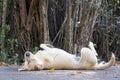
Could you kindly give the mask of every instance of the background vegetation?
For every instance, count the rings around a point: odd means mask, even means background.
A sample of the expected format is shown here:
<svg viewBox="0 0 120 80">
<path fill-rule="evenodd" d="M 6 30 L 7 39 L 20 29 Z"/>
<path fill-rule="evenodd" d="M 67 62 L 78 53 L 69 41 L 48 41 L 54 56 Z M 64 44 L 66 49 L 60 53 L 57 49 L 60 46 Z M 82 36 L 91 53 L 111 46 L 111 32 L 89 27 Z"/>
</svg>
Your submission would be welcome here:
<svg viewBox="0 0 120 80">
<path fill-rule="evenodd" d="M 96 45 L 96 49 L 100 57 L 106 60 L 108 60 L 112 51 L 116 56 L 118 61 L 120 58 L 120 4 L 119 0 L 0 0 L 0 61 L 4 61 L 8 63 L 12 63 L 16 64 L 17 62 L 21 62 L 23 59 L 24 51 L 29 50 L 35 53 L 39 48 L 39 44 L 42 43 L 48 43 L 53 45 L 56 47 L 61 48 L 71 53 L 78 55 L 80 55 L 80 51 L 82 47 L 87 46 L 89 41 L 93 41 Z"/>
</svg>

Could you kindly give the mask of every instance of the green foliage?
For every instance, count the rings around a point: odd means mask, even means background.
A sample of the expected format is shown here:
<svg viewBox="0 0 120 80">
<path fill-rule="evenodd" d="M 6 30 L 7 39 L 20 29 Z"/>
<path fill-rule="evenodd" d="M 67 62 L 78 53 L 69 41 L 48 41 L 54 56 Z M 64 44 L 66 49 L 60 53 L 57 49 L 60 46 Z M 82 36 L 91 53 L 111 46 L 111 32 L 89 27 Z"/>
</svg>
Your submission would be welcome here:
<svg viewBox="0 0 120 80">
<path fill-rule="evenodd" d="M 3 36 L 4 38 L 6 33 L 7 34 L 10 30 L 10 25 L 6 24 L 4 25 L 2 25 L 4 26 L 0 28 L 0 40 Z M 2 31 L 3 28 L 5 32 Z"/>
<path fill-rule="evenodd" d="M 98 23 L 96 24 L 100 27 L 99 28 L 103 34 L 99 33 L 103 36 L 102 37 L 98 36 L 101 38 L 104 38 L 101 40 L 105 40 L 104 41 L 100 43 L 103 43 L 104 46 L 104 50 L 103 52 L 100 48 L 101 52 L 99 53 L 103 54 L 107 54 L 111 52 L 115 53 L 116 54 L 120 51 L 118 50 L 120 43 L 119 43 L 120 41 L 120 35 L 119 37 L 120 33 L 120 18 L 118 14 L 117 13 L 118 10 L 120 5 L 117 5 L 119 4 L 115 1 L 110 1 L 112 0 L 106 1 L 107 0 L 102 0 L 101 11 L 100 9 L 100 14 L 96 22 Z M 107 48 L 109 51 L 110 52 L 106 53 L 107 52 L 106 47 L 109 47 Z M 107 44 L 108 45 L 104 45 L 106 42 Z M 99 47 L 102 48 L 102 47 L 103 46 Z"/>
<path fill-rule="evenodd" d="M 16 52 L 16 54 L 11 57 L 12 58 L 7 58 L 6 61 L 7 63 L 12 64 L 17 64 L 18 62 L 18 54 Z"/>
<path fill-rule="evenodd" d="M 16 51 L 18 48 L 18 40 L 16 39 L 7 39 L 6 45 L 7 44 L 6 48 L 8 52 L 5 53 L 7 53 L 7 57 L 6 62 L 9 63 L 13 64 L 17 64 L 18 57 L 18 53 Z"/>
<path fill-rule="evenodd" d="M 33 54 L 34 54 L 40 49 L 38 47 L 34 47 L 33 50 Z"/>
<path fill-rule="evenodd" d="M 5 33 L 8 33 L 10 30 L 10 25 L 6 24 L 4 26 Z"/>
<path fill-rule="evenodd" d="M 6 32 L 7 34 L 10 29 L 10 26 L 6 24 L 4 26 L 3 24 L 0 30 L 0 51 L 1 49 L 0 56 L 2 57 L 0 57 L 2 61 L 5 61 L 6 59 L 5 48 L 5 44 L 2 43 L 5 43 Z"/>
<path fill-rule="evenodd" d="M 10 25 L 6 24 L 5 24 L 3 28 L 5 31 L 6 32 L 2 32 L 2 28 L 0 31 L 0 38 L 2 41 L 2 38 L 5 38 L 4 42 L 5 44 L 5 53 L 2 53 L 1 51 L 0 56 L 4 57 L 5 62 L 9 63 L 13 63 L 16 64 L 17 62 L 18 57 L 18 53 L 16 53 L 16 51 L 18 48 L 18 40 L 16 39 L 10 38 L 12 37 L 9 38 L 6 36 L 9 32 L 11 29 Z M 0 47 L 1 50 L 1 46 Z M 0 44 L 1 45 L 1 42 Z"/>
<path fill-rule="evenodd" d="M 8 39 L 7 41 L 7 45 L 9 48 L 10 52 L 14 53 L 14 49 L 17 48 L 18 48 L 18 43 L 17 39 Z"/>
<path fill-rule="evenodd" d="M 2 6 L 3 0 L 0 0 L 0 12 L 2 12 Z"/>
</svg>

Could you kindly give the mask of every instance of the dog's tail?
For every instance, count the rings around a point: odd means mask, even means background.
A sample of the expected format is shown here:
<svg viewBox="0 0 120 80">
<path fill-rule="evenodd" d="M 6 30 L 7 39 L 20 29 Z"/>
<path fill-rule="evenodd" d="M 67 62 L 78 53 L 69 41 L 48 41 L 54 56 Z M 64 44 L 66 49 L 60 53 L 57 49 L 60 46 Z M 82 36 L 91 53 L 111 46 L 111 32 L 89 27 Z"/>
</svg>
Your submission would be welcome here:
<svg viewBox="0 0 120 80">
<path fill-rule="evenodd" d="M 95 68 L 96 69 L 101 70 L 106 69 L 114 65 L 115 63 L 115 55 L 112 53 L 111 59 L 109 60 L 110 61 L 104 64 L 103 63 L 101 64 L 96 65 Z"/>
<path fill-rule="evenodd" d="M 53 48 L 55 47 L 49 44 L 40 44 L 40 47 L 45 50 L 51 50 L 49 49 Z"/>
</svg>

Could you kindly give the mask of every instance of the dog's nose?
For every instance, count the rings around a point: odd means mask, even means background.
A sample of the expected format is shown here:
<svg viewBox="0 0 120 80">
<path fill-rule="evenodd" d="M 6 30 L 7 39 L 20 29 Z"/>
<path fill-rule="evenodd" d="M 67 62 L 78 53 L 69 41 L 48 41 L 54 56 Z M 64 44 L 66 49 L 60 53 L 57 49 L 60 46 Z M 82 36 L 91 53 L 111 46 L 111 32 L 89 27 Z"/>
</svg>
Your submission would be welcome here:
<svg viewBox="0 0 120 80">
<path fill-rule="evenodd" d="M 27 58 L 29 55 L 30 57 L 30 53 L 26 53 Z"/>
<path fill-rule="evenodd" d="M 25 51 L 25 56 L 28 57 L 30 56 L 30 52 L 28 50 L 26 53 Z"/>
</svg>

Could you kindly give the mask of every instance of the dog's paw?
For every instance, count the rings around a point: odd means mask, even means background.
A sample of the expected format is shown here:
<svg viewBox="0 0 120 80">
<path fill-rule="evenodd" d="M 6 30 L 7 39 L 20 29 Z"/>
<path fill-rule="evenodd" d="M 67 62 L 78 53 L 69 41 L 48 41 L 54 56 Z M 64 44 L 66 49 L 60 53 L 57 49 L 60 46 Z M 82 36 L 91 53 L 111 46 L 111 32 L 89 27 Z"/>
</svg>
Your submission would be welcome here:
<svg viewBox="0 0 120 80">
<path fill-rule="evenodd" d="M 18 69 L 18 71 L 22 71 L 22 69 Z"/>
<path fill-rule="evenodd" d="M 53 46 L 49 44 L 40 44 L 40 48 L 41 48 L 45 50 L 51 50 L 52 47 L 53 49 Z"/>
<path fill-rule="evenodd" d="M 18 71 L 25 71 L 27 69 L 21 68 L 19 68 Z"/>
</svg>

